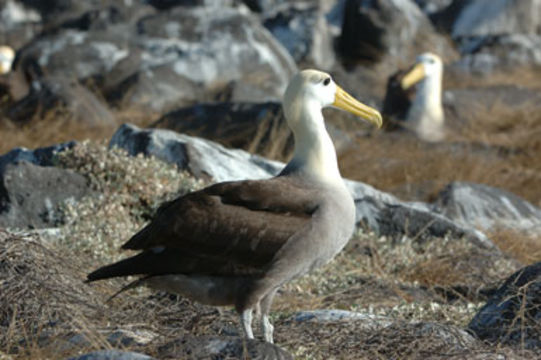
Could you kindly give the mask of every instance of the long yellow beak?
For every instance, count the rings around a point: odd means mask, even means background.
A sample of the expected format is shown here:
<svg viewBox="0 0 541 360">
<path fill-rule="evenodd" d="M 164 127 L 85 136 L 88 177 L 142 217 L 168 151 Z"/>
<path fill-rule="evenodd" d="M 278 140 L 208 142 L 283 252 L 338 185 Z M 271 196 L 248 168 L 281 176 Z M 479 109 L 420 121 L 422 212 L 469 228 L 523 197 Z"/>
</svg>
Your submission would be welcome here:
<svg viewBox="0 0 541 360">
<path fill-rule="evenodd" d="M 342 87 L 337 86 L 335 96 L 335 100 L 332 105 L 338 108 L 342 109 L 362 118 L 372 123 L 379 128 L 382 126 L 382 118 L 380 113 L 375 109 L 363 104 L 354 98 L 341 88 Z"/>
<path fill-rule="evenodd" d="M 401 87 L 405 90 L 406 90 L 420 81 L 425 77 L 425 72 L 424 65 L 420 63 L 418 63 L 402 78 L 401 83 Z"/>
</svg>

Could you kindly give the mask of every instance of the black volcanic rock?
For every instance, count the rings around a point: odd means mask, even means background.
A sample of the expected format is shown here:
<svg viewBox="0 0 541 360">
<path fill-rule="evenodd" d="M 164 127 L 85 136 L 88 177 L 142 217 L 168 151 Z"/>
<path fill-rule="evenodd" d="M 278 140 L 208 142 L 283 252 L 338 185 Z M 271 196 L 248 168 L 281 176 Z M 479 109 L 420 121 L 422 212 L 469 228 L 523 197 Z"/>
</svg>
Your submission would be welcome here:
<svg viewBox="0 0 541 360">
<path fill-rule="evenodd" d="M 42 167 L 24 161 L 17 163 L 13 163 L 6 166 L 0 175 L 0 227 L 32 229 L 36 228 L 53 227 L 62 224 L 63 218 L 60 206 L 67 201 L 75 201 L 91 193 L 84 177 L 71 171 L 52 167 Z"/>
<path fill-rule="evenodd" d="M 481 339 L 493 343 L 500 343 L 510 345 L 517 345 L 529 349 L 541 347 L 541 262 L 522 268 L 512 275 L 498 288 L 496 292 L 478 312 L 468 325 L 468 329 Z"/>
<path fill-rule="evenodd" d="M 54 155 L 73 147 L 76 143 L 70 142 L 33 150 L 19 148 L 14 149 L 0 157 L 0 227 L 29 228 L 41 228 L 61 225 L 63 217 L 60 207 L 66 201 L 75 201 L 84 196 L 92 194 L 84 177 L 71 171 L 54 167 Z"/>
<path fill-rule="evenodd" d="M 238 148 L 272 158 L 285 158 L 293 150 L 293 138 L 284 117 L 281 104 L 276 102 L 258 103 L 226 103 L 202 104 L 176 110 L 165 115 L 151 126 L 170 129 L 177 132 L 200 137 L 218 142 L 227 147 Z"/>
<path fill-rule="evenodd" d="M 63 77 L 48 77 L 35 82 L 29 92 L 26 96 L 10 105 L 6 110 L 6 115 L 15 123 L 19 125 L 23 125 L 35 119 L 47 118 L 47 113 L 52 112 L 59 112 L 60 116 L 66 116 L 88 127 L 109 126 L 115 124 L 115 119 L 109 108 L 90 91 L 76 80 L 70 79 Z"/>
</svg>

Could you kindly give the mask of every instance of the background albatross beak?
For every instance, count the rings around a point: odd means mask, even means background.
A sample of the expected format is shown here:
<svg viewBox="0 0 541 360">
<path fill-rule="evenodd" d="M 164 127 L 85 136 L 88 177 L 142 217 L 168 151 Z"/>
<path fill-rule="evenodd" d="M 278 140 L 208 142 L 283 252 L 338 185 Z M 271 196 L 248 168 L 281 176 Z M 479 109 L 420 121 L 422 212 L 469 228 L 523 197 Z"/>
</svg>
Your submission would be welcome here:
<svg viewBox="0 0 541 360">
<path fill-rule="evenodd" d="M 425 72 L 424 65 L 420 63 L 417 63 L 403 78 L 401 81 L 401 87 L 405 90 L 406 90 L 417 83 L 425 77 Z"/>
<path fill-rule="evenodd" d="M 341 88 L 338 85 L 336 89 L 335 100 L 332 105 L 338 108 L 345 110 L 374 124 L 379 129 L 382 125 L 382 118 L 380 113 L 375 109 L 363 104 L 354 98 Z"/>
</svg>

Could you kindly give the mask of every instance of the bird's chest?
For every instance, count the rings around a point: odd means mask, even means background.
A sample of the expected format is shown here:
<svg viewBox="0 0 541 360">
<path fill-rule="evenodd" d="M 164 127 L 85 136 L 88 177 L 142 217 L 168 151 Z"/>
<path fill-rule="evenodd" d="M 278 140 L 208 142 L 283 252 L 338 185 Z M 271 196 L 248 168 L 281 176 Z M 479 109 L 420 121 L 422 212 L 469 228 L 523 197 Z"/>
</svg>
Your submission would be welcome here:
<svg viewBox="0 0 541 360">
<path fill-rule="evenodd" d="M 313 231 L 314 235 L 312 239 L 314 245 L 317 245 L 318 250 L 312 261 L 311 270 L 328 263 L 333 258 L 342 250 L 349 240 L 354 230 L 355 212 L 353 201 L 349 196 L 336 199 L 342 201 L 335 201 L 331 202 L 325 207 L 321 209 L 321 215 L 314 218 L 313 227 Z"/>
</svg>

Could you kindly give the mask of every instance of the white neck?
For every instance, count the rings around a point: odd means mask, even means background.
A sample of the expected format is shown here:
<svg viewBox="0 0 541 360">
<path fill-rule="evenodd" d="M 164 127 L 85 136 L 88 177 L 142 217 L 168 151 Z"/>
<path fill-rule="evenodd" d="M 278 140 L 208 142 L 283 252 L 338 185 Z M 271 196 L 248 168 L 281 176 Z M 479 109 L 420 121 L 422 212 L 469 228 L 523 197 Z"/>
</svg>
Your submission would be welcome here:
<svg viewBox="0 0 541 360">
<path fill-rule="evenodd" d="M 408 115 L 408 121 L 421 139 L 428 141 L 441 141 L 444 137 L 444 115 L 441 100 L 441 93 L 442 89 L 441 78 L 441 74 L 435 74 L 425 78 L 418 85 L 417 94 Z"/>
<path fill-rule="evenodd" d="M 293 132 L 295 140 L 295 148 L 293 157 L 282 172 L 284 174 L 300 171 L 312 175 L 319 180 L 334 182 L 341 179 L 338 167 L 336 152 L 332 141 L 325 127 L 323 116 L 321 110 L 321 106 L 316 102 L 305 102 L 297 101 L 284 108 L 284 113 Z"/>
<path fill-rule="evenodd" d="M 443 121 L 443 117 L 441 97 L 442 89 L 442 78 L 441 74 L 434 74 L 427 77 L 420 82 L 417 87 L 417 95 L 412 106 L 416 110 L 429 115 L 433 118 Z"/>
</svg>

